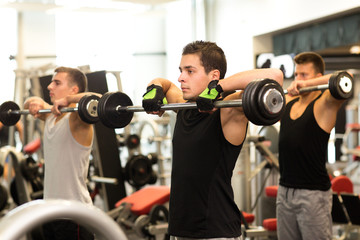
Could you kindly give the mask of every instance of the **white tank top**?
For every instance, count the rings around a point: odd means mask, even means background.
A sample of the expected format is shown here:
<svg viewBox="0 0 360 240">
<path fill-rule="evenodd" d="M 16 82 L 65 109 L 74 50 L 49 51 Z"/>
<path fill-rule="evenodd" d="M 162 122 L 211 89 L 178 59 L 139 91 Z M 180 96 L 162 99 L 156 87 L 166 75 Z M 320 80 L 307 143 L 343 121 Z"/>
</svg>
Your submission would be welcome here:
<svg viewBox="0 0 360 240">
<path fill-rule="evenodd" d="M 52 114 L 45 120 L 44 137 L 44 157 L 45 161 L 44 190 L 44 199 L 57 199 L 76 200 L 88 204 L 92 204 L 92 202 L 86 183 L 89 165 L 89 157 L 92 148 L 92 144 L 89 146 L 83 146 L 76 141 L 72 135 L 70 128 L 69 121 L 70 113 L 67 113 L 64 117 L 55 124 L 56 117 Z"/>
</svg>

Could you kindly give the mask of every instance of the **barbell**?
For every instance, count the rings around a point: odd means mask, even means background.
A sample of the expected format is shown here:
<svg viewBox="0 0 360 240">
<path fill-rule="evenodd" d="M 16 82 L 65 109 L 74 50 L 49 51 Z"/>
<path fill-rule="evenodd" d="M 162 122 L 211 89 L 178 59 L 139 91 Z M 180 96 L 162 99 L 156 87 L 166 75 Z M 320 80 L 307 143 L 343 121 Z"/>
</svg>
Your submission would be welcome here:
<svg viewBox="0 0 360 240">
<path fill-rule="evenodd" d="M 214 104 L 216 108 L 233 107 L 243 107 L 244 113 L 249 120 L 256 125 L 271 125 L 280 120 L 285 108 L 285 99 L 284 95 L 288 94 L 287 90 L 283 90 L 279 84 L 275 81 L 270 79 L 263 79 L 250 82 L 244 90 L 241 100 L 218 101 Z M 119 92 L 108 92 L 101 97 L 98 104 L 98 115 L 101 122 L 106 126 L 110 128 L 122 128 L 128 125 L 132 120 L 134 112 L 141 112 L 145 111 L 143 107 L 139 106 L 134 106 L 130 98 L 125 93 Z M 353 78 L 347 71 L 336 71 L 331 76 L 327 84 L 302 88 L 298 91 L 301 93 L 319 90 L 324 90 L 329 89 L 332 96 L 338 99 L 349 99 L 353 94 Z M 169 110 L 192 109 L 198 108 L 196 103 L 174 103 L 160 106 L 160 110 Z"/>
<path fill-rule="evenodd" d="M 353 89 L 354 91 L 353 84 L 353 78 L 348 72 L 344 71 L 337 71 L 331 74 L 328 84 L 317 85 L 317 86 L 306 87 L 299 89 L 299 93 L 303 93 L 308 92 L 320 90 L 325 90 L 329 89 L 330 92 L 333 97 L 337 99 L 346 99 L 350 98 L 353 94 Z M 288 94 L 288 90 L 284 90 L 284 94 Z"/>
<path fill-rule="evenodd" d="M 100 97 L 96 95 L 91 95 L 89 94 L 82 97 L 75 108 L 61 108 L 59 111 L 63 113 L 68 112 L 75 112 L 77 111 L 81 119 L 85 122 L 90 124 L 95 123 L 99 120 L 98 116 L 97 107 L 98 101 Z M 7 101 L 0 105 L 0 120 L 4 125 L 9 126 L 15 125 L 20 119 L 21 115 L 25 115 L 30 114 L 29 110 L 20 110 L 19 105 L 12 101 Z M 51 109 L 40 109 L 38 113 L 42 114 L 45 113 L 51 113 Z"/>
<path fill-rule="evenodd" d="M 281 117 L 285 109 L 285 99 L 284 95 L 289 93 L 287 90 L 283 90 L 277 82 L 271 79 L 261 79 L 250 82 L 244 90 L 241 100 L 218 101 L 214 104 L 216 108 L 237 107 L 243 107 L 244 114 L 254 125 L 271 125 L 277 122 Z M 131 100 L 125 93 L 119 92 L 107 92 L 100 98 L 95 95 L 86 95 L 82 97 L 75 108 L 61 108 L 59 112 L 71 112 L 78 111 L 79 115 L 83 121 L 90 124 L 95 123 L 100 119 L 103 124 L 110 128 L 122 128 L 128 125 L 131 121 L 135 112 L 145 112 L 144 108 L 140 106 L 134 106 Z M 349 99 L 353 94 L 353 78 L 347 71 L 337 71 L 332 74 L 327 84 L 301 88 L 299 91 L 301 93 L 313 91 L 329 89 L 332 96 L 338 99 Z M 5 125 L 10 126 L 16 124 L 19 120 L 22 114 L 29 114 L 29 110 L 21 110 L 15 102 L 7 101 L 0 106 L 0 121 Z M 159 110 L 168 110 L 197 109 L 196 103 L 189 103 L 177 103 L 162 105 Z M 51 109 L 41 109 L 38 113 L 51 113 Z"/>
<path fill-rule="evenodd" d="M 280 120 L 282 114 L 285 109 L 285 98 L 282 87 L 275 81 L 271 79 L 259 79 L 248 84 L 243 93 L 242 99 L 236 100 L 219 101 L 215 102 L 215 108 L 238 107 L 243 107 L 245 115 L 253 123 L 257 125 L 271 125 Z M 145 111 L 143 107 L 139 106 L 134 106 L 130 98 L 125 93 L 119 92 L 108 92 L 101 97 L 98 103 L 98 115 L 101 122 L 106 126 L 110 128 L 122 128 L 128 125 L 132 120 L 134 112 L 141 112 Z M 197 104 L 188 102 L 186 103 L 175 103 L 162 105 L 159 110 L 165 110 L 197 109 Z"/>
</svg>

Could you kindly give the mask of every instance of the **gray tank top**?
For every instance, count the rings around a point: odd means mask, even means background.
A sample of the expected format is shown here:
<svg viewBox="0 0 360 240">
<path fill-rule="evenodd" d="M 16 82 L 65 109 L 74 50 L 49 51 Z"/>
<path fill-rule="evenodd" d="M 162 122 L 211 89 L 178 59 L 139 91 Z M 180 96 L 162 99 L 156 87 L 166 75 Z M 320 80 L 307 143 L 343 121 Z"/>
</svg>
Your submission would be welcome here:
<svg viewBox="0 0 360 240">
<path fill-rule="evenodd" d="M 88 204 L 93 204 L 86 184 L 89 164 L 89 156 L 92 148 L 92 144 L 89 146 L 83 146 L 76 141 L 72 135 L 70 128 L 69 121 L 70 113 L 67 113 L 64 117 L 55 124 L 56 117 L 52 114 L 45 120 L 44 137 L 44 156 L 45 162 L 44 195 L 44 199 L 57 199 L 76 200 Z"/>
</svg>

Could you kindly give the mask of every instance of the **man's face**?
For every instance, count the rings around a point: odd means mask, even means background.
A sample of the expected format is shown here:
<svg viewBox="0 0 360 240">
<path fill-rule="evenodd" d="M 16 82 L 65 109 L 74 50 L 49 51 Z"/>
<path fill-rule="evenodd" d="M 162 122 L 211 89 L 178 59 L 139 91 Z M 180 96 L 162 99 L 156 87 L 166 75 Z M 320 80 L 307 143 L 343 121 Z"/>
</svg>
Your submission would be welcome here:
<svg viewBox="0 0 360 240">
<path fill-rule="evenodd" d="M 210 78 L 210 73 L 208 74 L 205 73 L 205 70 L 201 63 L 200 58 L 197 54 L 188 54 L 182 56 L 179 68 L 180 70 L 180 75 L 178 81 L 180 82 L 184 100 L 193 100 L 207 87 L 209 82 L 213 79 Z"/>
<path fill-rule="evenodd" d="M 295 74 L 295 80 L 306 80 L 315 78 L 319 76 L 321 76 L 321 74 L 316 72 L 314 67 L 313 64 L 314 63 L 306 63 L 302 64 L 296 64 L 295 67 L 295 71 L 294 76 Z"/>
<path fill-rule="evenodd" d="M 70 86 L 69 80 L 67 76 L 68 74 L 65 72 L 58 72 L 60 73 L 55 73 L 53 76 L 52 81 L 47 87 L 50 92 L 49 93 L 51 101 L 51 102 L 55 102 L 53 101 L 76 93 L 75 90 L 74 86 Z"/>
</svg>

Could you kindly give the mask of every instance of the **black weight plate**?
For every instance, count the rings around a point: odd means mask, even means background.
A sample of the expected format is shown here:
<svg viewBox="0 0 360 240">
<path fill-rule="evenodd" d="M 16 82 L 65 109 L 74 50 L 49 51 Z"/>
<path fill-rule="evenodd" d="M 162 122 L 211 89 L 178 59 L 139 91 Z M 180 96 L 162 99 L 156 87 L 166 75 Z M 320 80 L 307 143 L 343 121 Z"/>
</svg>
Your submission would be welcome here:
<svg viewBox="0 0 360 240">
<path fill-rule="evenodd" d="M 132 134 L 128 136 L 126 140 L 126 145 L 129 149 L 133 149 L 137 148 L 140 144 L 140 137 L 136 134 Z"/>
<path fill-rule="evenodd" d="M 82 97 L 78 103 L 78 113 L 81 119 L 85 122 L 91 124 L 98 122 L 99 119 L 97 110 L 98 102 L 100 98 L 99 96 L 95 95 L 86 95 Z"/>
<path fill-rule="evenodd" d="M 150 153 L 146 155 L 148 156 L 147 157 L 151 162 L 153 164 L 157 164 L 159 160 L 158 159 L 158 154 L 156 153 Z"/>
<path fill-rule="evenodd" d="M 22 176 L 28 181 L 30 182 L 35 180 L 39 175 L 39 167 L 35 160 L 30 156 L 20 161 L 19 165 L 21 172 Z"/>
<path fill-rule="evenodd" d="M 250 82 L 244 91 L 243 100 L 243 106 L 244 112 L 249 121 L 256 125 L 271 125 L 275 123 L 280 120 L 281 116 L 285 109 L 285 99 L 283 91 L 280 85 L 275 81 L 271 79 L 261 79 Z M 273 88 L 280 95 L 276 95 L 282 99 L 280 111 L 276 112 L 272 112 L 266 109 L 264 99 L 264 95 Z M 274 104 L 281 104 L 277 102 L 274 102 Z"/>
<path fill-rule="evenodd" d="M 260 93 L 259 93 L 268 82 L 268 79 L 260 79 L 256 81 L 256 82 L 250 90 L 251 90 L 251 96 L 250 105 L 252 110 L 251 111 L 254 116 L 254 120 L 253 118 L 252 121 L 255 125 L 270 125 L 273 123 L 272 122 L 268 115 L 265 115 L 261 113 L 266 111 L 265 110 L 264 108 L 263 112 L 261 109 L 261 98 L 259 97 Z"/>
<path fill-rule="evenodd" d="M 255 113 L 251 102 L 253 97 L 253 90 L 252 92 L 253 87 L 257 84 L 257 81 L 253 81 L 249 83 L 248 84 L 244 90 L 243 92 L 242 99 L 242 104 L 243 110 L 245 115 L 249 121 L 255 124 L 257 124 L 256 122 L 258 118 Z"/>
<path fill-rule="evenodd" d="M 151 175 L 152 171 L 151 164 L 149 164 L 149 160 L 143 157 L 139 157 L 134 161 L 132 163 L 132 167 L 130 168 L 131 174 L 131 179 L 134 185 L 135 186 L 139 187 L 143 186 L 149 182 Z"/>
<path fill-rule="evenodd" d="M 353 83 L 353 78 L 348 72 L 344 71 L 337 71 L 332 74 L 329 80 L 329 90 L 332 96 L 337 99 L 347 99 L 353 96 L 354 86 L 353 88 L 354 81 Z"/>
<path fill-rule="evenodd" d="M 154 205 L 151 209 L 149 213 L 150 219 L 150 223 L 152 224 L 156 224 L 159 222 L 168 222 L 169 211 L 168 210 L 164 205 Z"/>
<path fill-rule="evenodd" d="M 20 205 L 19 197 L 17 189 L 15 177 L 11 180 L 10 187 L 10 193 L 13 200 L 17 205 Z"/>
<path fill-rule="evenodd" d="M 156 172 L 154 171 L 152 171 L 150 175 L 150 177 L 148 181 L 148 184 L 155 184 L 157 181 L 158 177 Z"/>
<path fill-rule="evenodd" d="M 6 126 L 11 126 L 16 124 L 20 119 L 21 115 L 19 114 L 11 114 L 10 111 L 19 110 L 21 109 L 19 107 L 15 102 L 11 101 L 7 101 L 0 105 L 0 121 Z"/>
<path fill-rule="evenodd" d="M 247 86 L 244 91 L 244 94 L 242 99 L 244 112 L 249 121 L 256 125 L 271 125 L 272 123 L 266 117 L 262 116 L 259 109 L 258 94 L 259 90 L 262 88 L 263 84 L 263 80 L 255 80 L 250 83 Z"/>
<path fill-rule="evenodd" d="M 259 106 L 258 107 L 261 115 L 265 118 L 269 120 L 266 125 L 271 125 L 277 122 L 281 117 L 285 110 L 285 96 L 282 88 L 279 83 L 271 79 L 264 79 L 261 83 L 262 86 L 257 93 Z"/>
<path fill-rule="evenodd" d="M 151 177 L 152 172 L 152 168 L 151 161 L 146 157 L 142 155 L 133 155 L 128 161 L 125 167 L 125 177 L 132 186 L 137 187 L 141 187 L 148 183 Z"/>
<path fill-rule="evenodd" d="M 120 111 L 122 112 L 117 111 L 116 107 L 120 105 L 121 106 L 132 106 L 133 104 L 130 98 L 125 94 L 121 92 L 108 92 L 103 95 L 100 99 L 98 103 L 98 113 L 100 121 L 106 126 L 110 128 L 122 128 L 128 125 L 131 121 L 133 117 L 134 112 L 124 111 Z"/>
<path fill-rule="evenodd" d="M 8 196 L 7 189 L 2 185 L 0 185 L 0 211 L 1 211 L 6 207 L 8 200 Z"/>
</svg>

